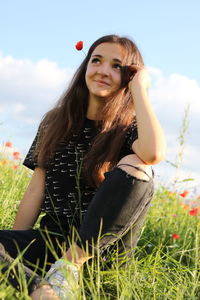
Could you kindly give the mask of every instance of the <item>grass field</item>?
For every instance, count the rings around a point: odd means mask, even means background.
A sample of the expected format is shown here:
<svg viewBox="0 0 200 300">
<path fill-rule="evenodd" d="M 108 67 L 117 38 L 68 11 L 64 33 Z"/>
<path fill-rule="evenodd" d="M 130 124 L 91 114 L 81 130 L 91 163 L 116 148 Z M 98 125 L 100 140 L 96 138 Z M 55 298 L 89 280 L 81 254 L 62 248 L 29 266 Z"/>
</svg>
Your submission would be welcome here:
<svg viewBox="0 0 200 300">
<path fill-rule="evenodd" d="M 135 299 L 139 300 L 148 299 L 164 300 L 200 299 L 200 197 L 197 195 L 190 196 L 190 191 L 184 193 L 184 182 L 183 185 L 182 194 L 174 193 L 174 190 L 168 190 L 163 186 L 158 186 L 155 193 L 152 203 L 135 252 L 135 256 L 128 268 L 120 268 L 116 262 L 111 269 L 101 270 L 101 261 L 97 259 L 93 264 L 88 265 L 87 269 L 81 277 L 80 286 L 80 299 Z M 22 197 L 31 176 L 31 171 L 22 166 L 19 155 L 17 153 L 6 158 L 0 154 L 0 229 L 11 229 L 19 202 Z M 21 282 L 21 291 L 17 293 L 7 281 L 7 275 L 0 274 L 0 299 L 30 299 L 27 293 L 26 283 Z"/>
</svg>

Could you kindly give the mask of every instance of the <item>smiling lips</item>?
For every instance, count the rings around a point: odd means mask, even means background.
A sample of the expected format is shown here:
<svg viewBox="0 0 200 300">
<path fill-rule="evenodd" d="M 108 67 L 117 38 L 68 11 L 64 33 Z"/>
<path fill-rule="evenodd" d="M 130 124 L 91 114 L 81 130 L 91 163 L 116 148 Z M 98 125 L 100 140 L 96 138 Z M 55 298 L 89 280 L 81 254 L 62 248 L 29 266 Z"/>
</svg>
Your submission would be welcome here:
<svg viewBox="0 0 200 300">
<path fill-rule="evenodd" d="M 102 85 L 110 86 L 110 84 L 104 81 L 100 80 L 95 80 L 96 83 Z"/>
</svg>

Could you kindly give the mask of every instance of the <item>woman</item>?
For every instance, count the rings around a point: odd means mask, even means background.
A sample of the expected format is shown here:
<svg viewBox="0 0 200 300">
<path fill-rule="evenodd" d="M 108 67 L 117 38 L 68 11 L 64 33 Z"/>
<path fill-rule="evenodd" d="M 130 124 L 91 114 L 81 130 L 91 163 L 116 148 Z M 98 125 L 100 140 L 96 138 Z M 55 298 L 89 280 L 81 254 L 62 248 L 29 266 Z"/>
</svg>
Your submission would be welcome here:
<svg viewBox="0 0 200 300">
<path fill-rule="evenodd" d="M 163 132 L 150 103 L 148 96 L 148 91 L 150 79 L 137 46 L 129 39 L 110 34 L 99 39 L 91 46 L 86 57 L 74 76 L 67 91 L 60 100 L 55 108 L 48 112 L 41 123 L 35 140 L 24 162 L 27 167 L 34 169 L 34 173 L 24 197 L 21 202 L 12 231 L 1 231 L 0 240 L 9 254 L 13 257 L 17 256 L 16 243 L 21 251 L 29 245 L 23 256 L 24 262 L 36 263 L 40 258 L 40 266 L 46 261 L 51 263 L 55 261 L 55 256 L 48 251 L 48 245 L 52 243 L 59 259 L 51 267 L 46 276 L 46 284 L 34 289 L 36 285 L 30 288 L 31 299 L 65 299 L 76 298 L 75 291 L 77 287 L 79 270 L 85 262 L 95 256 L 96 252 L 100 250 L 103 256 L 117 245 L 122 259 L 124 253 L 130 256 L 137 241 L 140 228 L 153 194 L 152 170 L 150 165 L 157 164 L 163 159 L 165 151 L 165 140 Z M 46 215 L 41 219 L 40 230 L 32 229 L 42 208 Z M 65 252 L 63 244 L 67 248 Z"/>
</svg>

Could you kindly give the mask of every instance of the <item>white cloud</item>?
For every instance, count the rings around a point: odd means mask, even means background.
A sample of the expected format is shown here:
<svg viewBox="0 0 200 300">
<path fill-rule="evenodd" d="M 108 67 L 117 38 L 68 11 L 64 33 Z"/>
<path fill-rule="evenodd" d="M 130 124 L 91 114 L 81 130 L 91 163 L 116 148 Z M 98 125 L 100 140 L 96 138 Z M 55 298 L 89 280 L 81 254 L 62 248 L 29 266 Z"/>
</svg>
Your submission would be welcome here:
<svg viewBox="0 0 200 300">
<path fill-rule="evenodd" d="M 200 175 L 200 171 L 199 154 L 199 147 L 196 145 L 187 144 L 185 148 L 184 157 L 184 164 L 188 169 L 192 168 L 195 172 L 199 172 Z"/>
<path fill-rule="evenodd" d="M 26 110 L 26 106 L 24 104 L 20 103 L 15 103 L 17 104 L 14 104 L 12 109 L 14 113 L 20 113 Z"/>
<path fill-rule="evenodd" d="M 72 76 L 73 70 L 69 69 L 62 69 L 54 62 L 49 61 L 45 59 L 36 62 L 26 59 L 22 60 L 16 59 L 10 56 L 3 56 L 0 51 L 0 110 L 10 114 L 10 118 L 19 120 L 19 114 L 24 122 L 40 118 L 43 114 L 59 97 L 65 88 L 69 79 Z"/>
<path fill-rule="evenodd" d="M 188 184 L 199 186 L 200 178 L 200 169 L 199 152 L 200 142 L 198 137 L 200 129 L 199 117 L 200 109 L 200 87 L 196 80 L 188 78 L 179 74 L 171 74 L 168 76 L 164 76 L 160 69 L 149 67 L 149 71 L 152 77 L 152 86 L 150 90 L 150 96 L 152 103 L 165 132 L 167 141 L 167 154 L 166 159 L 173 163 L 175 163 L 180 150 L 180 141 L 178 138 L 180 135 L 181 128 L 183 124 L 183 119 L 187 105 L 191 105 L 189 111 L 187 118 L 189 125 L 184 137 L 185 141 L 184 140 L 183 158 L 181 168 L 178 172 L 179 179 L 182 180 L 188 178 L 195 178 L 194 182 L 184 183 L 182 184 L 186 186 Z M 169 184 L 175 176 L 175 168 L 164 162 L 154 168 L 161 177 L 162 178 L 168 178 Z"/>
<path fill-rule="evenodd" d="M 150 72 L 152 76 L 152 87 L 150 91 L 151 97 L 153 102 L 155 106 L 170 114 L 174 114 L 173 115 L 175 119 L 177 113 L 184 110 L 184 109 L 188 102 L 190 105 L 190 110 L 192 114 L 198 114 L 200 111 L 200 87 L 196 80 L 188 78 L 179 74 L 172 74 L 166 77 L 165 78 L 161 71 L 154 68 L 149 68 Z"/>
</svg>

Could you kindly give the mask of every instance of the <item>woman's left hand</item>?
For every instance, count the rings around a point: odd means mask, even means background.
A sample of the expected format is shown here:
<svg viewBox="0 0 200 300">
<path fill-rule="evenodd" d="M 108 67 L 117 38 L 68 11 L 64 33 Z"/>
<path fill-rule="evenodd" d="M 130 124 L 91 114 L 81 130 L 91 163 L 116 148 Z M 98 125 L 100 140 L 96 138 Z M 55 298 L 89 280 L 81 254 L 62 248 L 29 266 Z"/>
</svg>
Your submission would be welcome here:
<svg viewBox="0 0 200 300">
<path fill-rule="evenodd" d="M 146 68 L 144 67 L 140 67 L 136 65 L 130 65 L 129 68 L 130 70 L 134 71 L 135 75 L 133 77 L 130 81 L 128 85 L 129 88 L 132 94 L 133 95 L 135 91 L 139 88 L 139 89 L 143 89 L 147 90 L 150 86 L 150 83 L 151 79 L 149 74 Z"/>
</svg>

